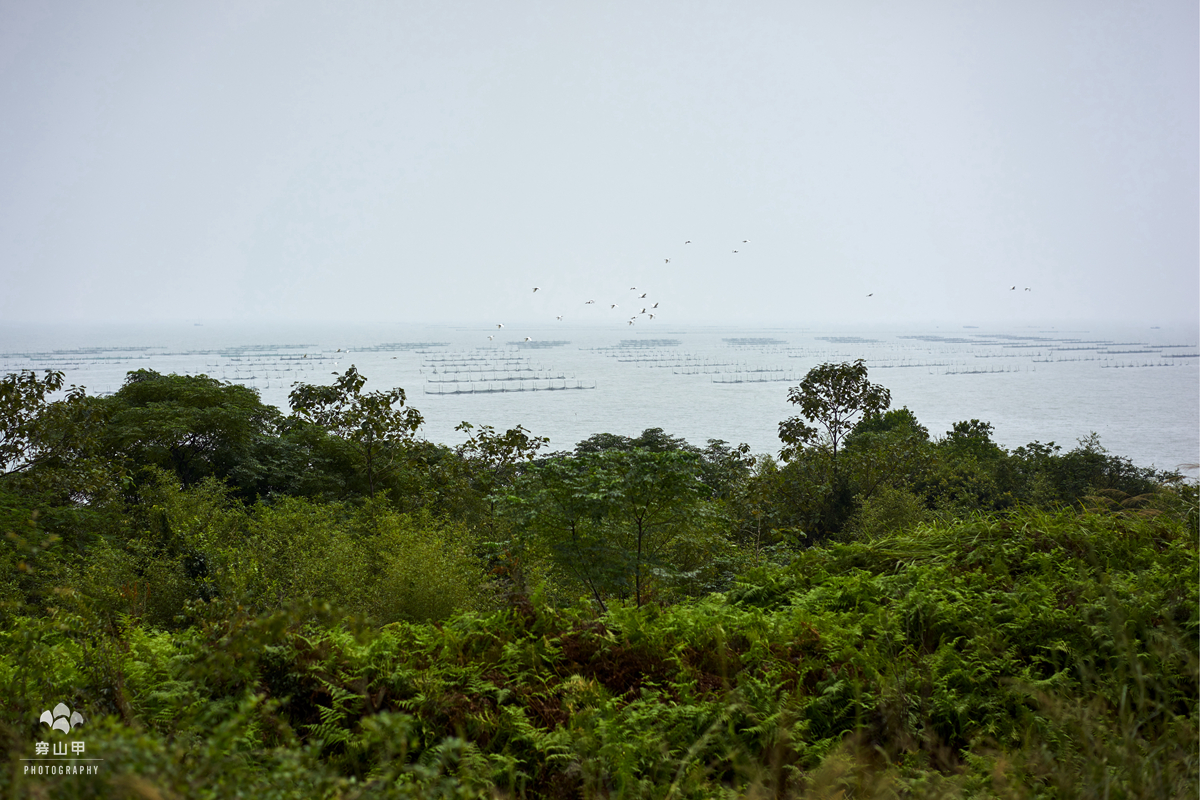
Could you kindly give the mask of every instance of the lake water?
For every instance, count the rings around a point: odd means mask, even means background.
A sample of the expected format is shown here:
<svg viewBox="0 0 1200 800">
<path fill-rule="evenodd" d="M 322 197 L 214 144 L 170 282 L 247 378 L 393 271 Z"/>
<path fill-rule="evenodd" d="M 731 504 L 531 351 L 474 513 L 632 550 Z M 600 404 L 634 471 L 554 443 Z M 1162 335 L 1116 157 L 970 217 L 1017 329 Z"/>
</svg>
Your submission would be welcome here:
<svg viewBox="0 0 1200 800">
<path fill-rule="evenodd" d="M 1036 440 L 1070 447 L 1094 430 L 1106 448 L 1141 465 L 1169 468 L 1200 462 L 1200 373 L 1196 329 L 1065 325 L 1007 329 L 936 326 L 768 329 L 657 326 L 653 323 L 619 329 L 560 326 L 516 326 L 502 330 L 481 326 L 345 325 L 0 326 L 0 371 L 55 368 L 93 394 L 117 391 L 130 369 L 207 375 L 256 387 L 265 401 L 285 409 L 292 382 L 326 383 L 352 363 L 368 379 L 367 390 L 401 387 L 427 420 L 421 434 L 433 441 L 455 445 L 466 438 L 453 429 L 462 420 L 503 429 L 518 425 L 550 438 L 553 449 L 566 449 L 597 431 L 633 435 L 655 426 L 700 445 L 711 439 L 748 443 L 756 453 L 778 452 L 777 423 L 796 412 L 786 395 L 811 367 L 824 362 L 865 358 L 871 380 L 891 390 L 893 407 L 908 406 L 933 435 L 943 434 L 956 421 L 975 418 L 993 423 L 996 441 L 1011 448 Z"/>
</svg>

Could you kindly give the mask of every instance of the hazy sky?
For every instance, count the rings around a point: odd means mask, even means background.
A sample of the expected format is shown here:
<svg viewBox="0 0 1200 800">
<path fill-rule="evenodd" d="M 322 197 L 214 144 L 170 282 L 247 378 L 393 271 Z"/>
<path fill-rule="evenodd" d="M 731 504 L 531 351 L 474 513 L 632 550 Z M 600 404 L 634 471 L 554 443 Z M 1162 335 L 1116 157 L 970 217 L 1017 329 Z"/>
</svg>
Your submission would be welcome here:
<svg viewBox="0 0 1200 800">
<path fill-rule="evenodd" d="M 1136 2 L 645 2 L 38 2 L 0 0 L 0 320 L 380 320 L 476 323 L 621 323 L 637 286 L 661 305 L 655 323 L 744 323 L 1106 320 L 1192 323 L 1200 307 L 1198 10 L 1195 0 Z"/>
</svg>

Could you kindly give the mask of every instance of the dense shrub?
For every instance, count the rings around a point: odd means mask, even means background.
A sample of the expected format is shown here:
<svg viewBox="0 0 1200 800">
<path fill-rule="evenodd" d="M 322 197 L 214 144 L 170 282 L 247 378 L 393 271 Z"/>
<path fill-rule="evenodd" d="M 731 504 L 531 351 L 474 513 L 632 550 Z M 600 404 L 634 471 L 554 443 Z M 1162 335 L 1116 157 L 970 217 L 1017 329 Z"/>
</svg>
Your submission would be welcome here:
<svg viewBox="0 0 1200 800">
<path fill-rule="evenodd" d="M 861 542 L 810 549 L 786 568 L 764 567 L 746 575 L 729 594 L 671 606 L 613 606 L 608 613 L 540 606 L 448 617 L 442 624 L 345 625 L 338 610 L 309 604 L 269 613 L 212 604 L 186 629 L 169 634 L 130 624 L 111 633 L 115 665 L 101 671 L 82 618 L 24 619 L 5 638 L 0 673 L 4 702 L 13 756 L 38 735 L 31 710 L 66 695 L 97 718 L 88 745 L 106 753 L 109 771 L 94 791 L 108 797 L 133 786 L 205 797 L 246 785 L 268 796 L 343 796 L 360 790 L 374 796 L 485 796 L 495 791 L 523 796 L 828 796 L 839 789 L 869 796 L 1185 797 L 1198 787 L 1197 544 L 1186 523 L 1169 515 L 1136 518 L 1094 514 L 1022 512 L 1002 518 L 923 526 Z M 20 683 L 36 663 L 47 680 Z M 120 688 L 126 712 L 104 697 Z M 299 511 L 283 508 L 271 522 L 278 525 Z M 41 787 L 18 775 L 11 789 Z"/>
</svg>

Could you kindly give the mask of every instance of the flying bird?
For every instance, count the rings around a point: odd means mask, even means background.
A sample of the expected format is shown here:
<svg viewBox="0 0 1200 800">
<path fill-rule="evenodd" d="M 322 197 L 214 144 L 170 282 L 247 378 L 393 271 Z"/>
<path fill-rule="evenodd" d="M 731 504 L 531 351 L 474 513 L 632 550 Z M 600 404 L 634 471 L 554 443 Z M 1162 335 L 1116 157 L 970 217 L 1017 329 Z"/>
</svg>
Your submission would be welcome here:
<svg viewBox="0 0 1200 800">
<path fill-rule="evenodd" d="M 596 302 L 593 298 L 593 300 L 586 301 L 585 305 L 586 304 L 593 304 Z"/>
<path fill-rule="evenodd" d="M 494 339 L 494 335 L 490 335 L 486 338 L 490 341 L 491 341 Z"/>
<path fill-rule="evenodd" d="M 670 258 L 666 258 L 664 259 L 665 263 L 670 263 Z"/>
<path fill-rule="evenodd" d="M 616 305 L 618 304 L 614 303 L 612 305 L 608 307 L 608 310 L 611 311 L 618 306 Z"/>
<path fill-rule="evenodd" d="M 630 287 L 630 291 L 636 291 L 636 287 Z"/>
<path fill-rule="evenodd" d="M 563 319 L 563 315 L 559 315 L 555 318 L 559 321 L 562 321 Z"/>
<path fill-rule="evenodd" d="M 653 319 L 655 315 L 653 314 L 649 314 L 648 317 L 649 319 Z"/>
<path fill-rule="evenodd" d="M 541 287 L 533 287 L 533 290 L 532 290 L 535 294 L 539 289 Z"/>
<path fill-rule="evenodd" d="M 738 251 L 736 250 L 732 251 L 736 253 Z"/>
<path fill-rule="evenodd" d="M 639 299 L 642 299 L 646 297 L 648 293 L 644 293 L 639 296 Z"/>
<path fill-rule="evenodd" d="M 527 342 L 531 341 L 531 337 L 526 337 L 525 336 L 524 341 Z"/>
<path fill-rule="evenodd" d="M 497 324 L 497 328 L 500 329 L 501 329 L 504 327 L 503 324 Z"/>
<path fill-rule="evenodd" d="M 651 308 L 657 308 L 659 304 L 657 301 Z"/>
<path fill-rule="evenodd" d="M 1010 290 L 1015 290 L 1016 288 L 1015 284 L 1014 286 L 1012 286 Z"/>
<path fill-rule="evenodd" d="M 873 296 L 873 293 L 870 293 L 866 296 L 869 297 Z"/>
<path fill-rule="evenodd" d="M 691 242 L 691 240 L 686 240 L 684 244 L 690 244 Z"/>
</svg>

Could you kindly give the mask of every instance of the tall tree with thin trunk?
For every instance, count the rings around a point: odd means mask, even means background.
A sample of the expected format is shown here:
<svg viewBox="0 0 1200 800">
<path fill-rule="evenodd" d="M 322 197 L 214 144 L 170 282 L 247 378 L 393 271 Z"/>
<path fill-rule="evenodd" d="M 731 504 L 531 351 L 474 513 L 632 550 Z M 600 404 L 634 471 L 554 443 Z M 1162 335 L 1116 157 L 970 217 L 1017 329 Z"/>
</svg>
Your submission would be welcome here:
<svg viewBox="0 0 1200 800">
<path fill-rule="evenodd" d="M 504 512 L 514 517 L 518 528 L 546 546 L 562 568 L 588 588 L 601 609 L 607 596 L 631 596 L 639 607 L 651 597 L 656 577 L 672 574 L 671 547 L 703 515 L 708 488 L 702 483 L 702 463 L 698 454 L 684 451 L 655 452 L 641 448 L 629 450 L 611 450 L 558 459 L 533 467 L 519 479 L 505 499 Z"/>
<path fill-rule="evenodd" d="M 835 468 L 839 444 L 853 429 L 860 418 L 883 412 L 889 407 L 891 398 L 889 390 L 879 384 L 871 384 L 867 379 L 867 370 L 863 358 L 852 362 L 822 364 L 810 370 L 799 386 L 790 388 L 787 401 L 800 407 L 801 416 L 787 419 L 779 424 L 779 437 L 784 443 L 781 453 L 782 458 L 789 461 L 803 446 L 821 442 L 822 430 L 808 423 L 815 423 L 824 429 L 824 441 L 830 446 Z"/>
</svg>

